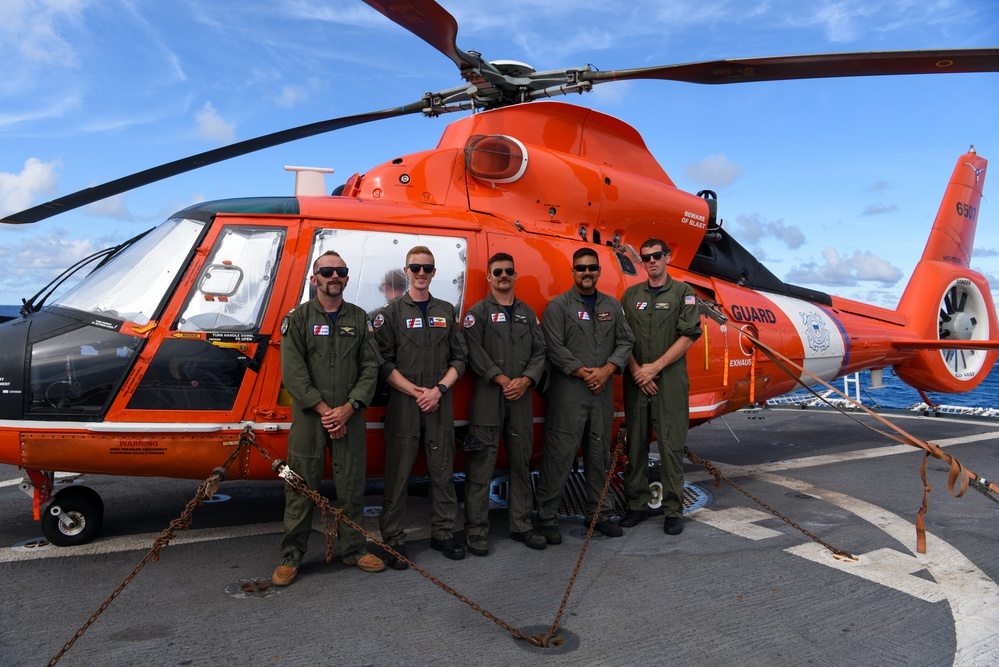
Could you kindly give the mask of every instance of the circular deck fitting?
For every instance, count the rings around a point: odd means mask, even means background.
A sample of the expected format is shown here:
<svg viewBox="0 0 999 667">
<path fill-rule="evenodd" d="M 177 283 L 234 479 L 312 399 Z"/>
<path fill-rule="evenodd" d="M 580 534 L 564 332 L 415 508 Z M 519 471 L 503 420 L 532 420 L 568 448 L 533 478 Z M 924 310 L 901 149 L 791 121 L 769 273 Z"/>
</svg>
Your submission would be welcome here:
<svg viewBox="0 0 999 667">
<path fill-rule="evenodd" d="M 217 503 L 222 503 L 231 500 L 231 496 L 224 494 L 216 493 L 210 498 L 206 498 L 203 502 L 204 504 Z"/>
<path fill-rule="evenodd" d="M 11 547 L 11 551 L 22 552 L 35 552 L 47 550 L 54 548 L 54 546 L 43 537 L 37 537 L 17 543 Z"/>
<path fill-rule="evenodd" d="M 239 599 L 258 598 L 264 598 L 279 594 L 283 591 L 278 587 L 274 586 L 270 578 L 255 578 L 251 579 L 244 579 L 231 583 L 225 587 L 225 592 L 231 596 Z"/>
<path fill-rule="evenodd" d="M 558 655 L 571 652 L 580 647 L 580 640 L 578 636 L 561 626 L 552 640 L 552 646 L 546 648 L 536 646 L 524 640 L 514 639 L 520 647 L 533 653 L 548 655 Z M 538 626 L 527 626 L 519 629 L 524 635 L 531 636 L 549 632 L 551 625 Z"/>
</svg>

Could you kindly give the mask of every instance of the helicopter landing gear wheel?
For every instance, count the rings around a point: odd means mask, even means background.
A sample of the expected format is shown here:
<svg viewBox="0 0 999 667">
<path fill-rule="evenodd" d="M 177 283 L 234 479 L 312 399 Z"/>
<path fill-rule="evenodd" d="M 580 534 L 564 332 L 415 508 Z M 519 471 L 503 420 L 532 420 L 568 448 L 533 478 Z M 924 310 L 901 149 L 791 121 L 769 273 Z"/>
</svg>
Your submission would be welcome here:
<svg viewBox="0 0 999 667">
<path fill-rule="evenodd" d="M 661 480 L 661 464 L 656 463 L 649 466 L 649 485 L 652 498 L 648 504 L 648 509 L 654 514 L 661 510 L 663 498 L 663 486 Z"/>
<path fill-rule="evenodd" d="M 99 495 L 94 491 L 86 487 L 70 487 L 59 492 L 45 510 L 41 518 L 42 531 L 45 538 L 54 546 L 74 546 L 88 543 L 94 539 L 100 531 L 103 521 L 104 505 Z"/>
</svg>

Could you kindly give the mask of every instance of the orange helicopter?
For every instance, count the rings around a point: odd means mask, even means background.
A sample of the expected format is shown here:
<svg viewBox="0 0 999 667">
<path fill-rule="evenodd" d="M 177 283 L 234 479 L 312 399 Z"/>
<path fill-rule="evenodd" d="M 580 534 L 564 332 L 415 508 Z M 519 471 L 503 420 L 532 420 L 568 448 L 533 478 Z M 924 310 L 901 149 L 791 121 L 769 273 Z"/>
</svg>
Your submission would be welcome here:
<svg viewBox="0 0 999 667">
<path fill-rule="evenodd" d="M 538 100 L 612 81 L 654 79 L 716 84 L 830 77 L 999 71 L 999 49 L 857 53 L 729 60 L 603 72 L 584 67 L 538 73 L 524 63 L 490 62 L 456 47 L 457 23 L 433 0 L 366 2 L 453 60 L 466 83 L 400 107 L 314 123 L 202 153 L 60 198 L 3 218 L 9 224 L 31 223 L 170 176 L 290 141 L 399 115 L 476 111 L 447 126 L 436 148 L 394 159 L 350 179 L 327 196 L 323 169 L 297 168 L 296 196 L 221 200 L 193 205 L 139 236 L 91 257 L 57 278 L 56 285 L 80 268 L 94 266 L 74 288 L 52 299 L 52 285 L 24 304 L 22 316 L 0 325 L 0 462 L 21 467 L 46 539 L 57 545 L 83 544 L 98 535 L 103 519 L 103 501 L 94 490 L 76 484 L 54 493 L 54 471 L 204 479 L 234 452 L 242 434 L 252 432 L 256 444 L 279 458 L 286 453 L 291 401 L 281 387 L 281 317 L 310 297 L 308 276 L 313 260 L 330 248 L 342 254 L 352 274 L 345 298 L 372 312 L 386 302 L 381 289 L 415 244 L 431 247 L 438 265 L 432 293 L 464 309 L 485 296 L 487 258 L 500 250 L 517 258 L 518 296 L 540 313 L 549 299 L 571 287 L 570 257 L 583 243 L 596 249 L 603 271 L 599 289 L 617 295 L 644 278 L 636 250 L 647 237 L 666 238 L 673 253 L 670 275 L 693 286 L 702 306 L 704 334 L 688 353 L 691 426 L 792 390 L 797 384 L 741 335 L 740 328 L 824 380 L 888 366 L 919 391 L 966 392 L 980 384 L 999 356 L 999 324 L 986 277 L 969 268 L 987 163 L 972 150 L 959 157 L 920 261 L 895 311 L 784 283 L 723 228 L 714 192 L 681 192 L 653 157 L 637 131 L 618 119 L 570 104 Z M 368 476 L 382 476 L 384 402 L 367 408 Z M 246 479 L 275 479 L 268 461 L 245 447 L 228 472 Z M 472 382 L 464 377 L 455 389 L 456 426 L 464 425 Z M 535 394 L 537 462 L 542 440 L 544 402 Z"/>
</svg>

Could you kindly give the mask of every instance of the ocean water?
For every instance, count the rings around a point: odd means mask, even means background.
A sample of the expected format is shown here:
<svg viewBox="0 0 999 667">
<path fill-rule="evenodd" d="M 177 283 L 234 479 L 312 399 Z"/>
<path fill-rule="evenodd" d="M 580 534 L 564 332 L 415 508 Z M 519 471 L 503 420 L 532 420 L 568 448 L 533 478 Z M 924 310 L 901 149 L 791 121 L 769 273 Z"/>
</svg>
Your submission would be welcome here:
<svg viewBox="0 0 999 667">
<path fill-rule="evenodd" d="M 905 408 L 923 402 L 916 390 L 905 384 L 886 369 L 883 375 L 884 389 L 871 390 L 870 372 L 865 371 L 860 374 L 861 400 L 864 404 L 889 408 Z M 962 394 L 941 394 L 933 393 L 927 394 L 935 404 L 987 408 L 999 408 L 999 363 L 990 374 L 975 390 Z M 0 317 L 15 317 L 19 315 L 19 306 L 0 305 Z M 843 379 L 830 383 L 843 391 Z M 855 389 L 852 385 L 848 393 L 851 397 L 855 397 Z M 819 386 L 814 388 L 821 393 L 826 388 Z"/>
</svg>

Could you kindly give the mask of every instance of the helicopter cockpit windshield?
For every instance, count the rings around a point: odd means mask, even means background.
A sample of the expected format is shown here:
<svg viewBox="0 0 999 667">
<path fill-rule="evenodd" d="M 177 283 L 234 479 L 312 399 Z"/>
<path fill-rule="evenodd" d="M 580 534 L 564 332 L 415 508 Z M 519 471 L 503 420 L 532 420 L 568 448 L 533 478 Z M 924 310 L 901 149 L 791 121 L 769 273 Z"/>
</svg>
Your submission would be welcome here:
<svg viewBox="0 0 999 667">
<path fill-rule="evenodd" d="M 163 302 L 165 295 L 185 263 L 191 250 L 202 233 L 205 223 L 184 218 L 172 218 L 150 232 L 90 274 L 63 296 L 56 298 L 50 305 L 74 309 L 97 315 L 145 325 L 154 317 Z"/>
</svg>

